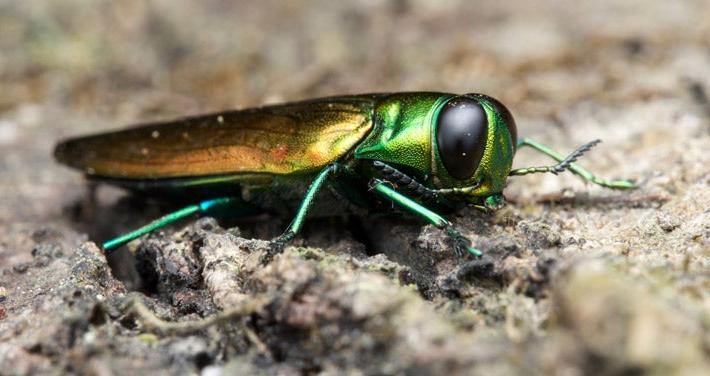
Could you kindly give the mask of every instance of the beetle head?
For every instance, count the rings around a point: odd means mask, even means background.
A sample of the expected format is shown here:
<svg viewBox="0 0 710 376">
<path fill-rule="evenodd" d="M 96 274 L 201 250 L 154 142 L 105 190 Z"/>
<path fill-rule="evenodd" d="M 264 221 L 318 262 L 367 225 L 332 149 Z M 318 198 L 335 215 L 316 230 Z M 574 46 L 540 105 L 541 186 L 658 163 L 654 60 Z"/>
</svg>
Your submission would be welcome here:
<svg viewBox="0 0 710 376">
<path fill-rule="evenodd" d="M 454 97 L 440 104 L 433 114 L 432 147 L 432 183 L 451 198 L 484 205 L 491 208 L 499 206 L 501 195 L 511 168 L 517 140 L 517 129 L 512 115 L 504 105 L 492 97 L 480 94 L 468 94 Z M 486 199 L 493 196 L 497 199 Z"/>
<path fill-rule="evenodd" d="M 514 120 L 507 108 L 494 98 L 480 94 L 457 95 L 429 92 L 391 94 L 381 98 L 375 110 L 374 121 L 376 125 L 372 131 L 354 152 L 356 158 L 386 162 L 404 171 L 428 187 L 436 190 L 448 199 L 472 203 L 478 205 L 495 206 L 493 200 L 486 205 L 487 197 L 501 194 L 511 168 L 517 140 L 517 132 Z"/>
</svg>

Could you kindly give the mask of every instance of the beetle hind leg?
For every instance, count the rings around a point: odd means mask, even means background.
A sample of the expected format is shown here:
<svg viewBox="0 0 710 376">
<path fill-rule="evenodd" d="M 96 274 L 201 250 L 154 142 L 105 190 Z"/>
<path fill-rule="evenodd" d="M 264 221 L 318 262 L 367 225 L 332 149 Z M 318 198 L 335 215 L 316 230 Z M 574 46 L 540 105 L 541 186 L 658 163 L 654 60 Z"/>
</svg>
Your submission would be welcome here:
<svg viewBox="0 0 710 376">
<path fill-rule="evenodd" d="M 188 206 L 163 216 L 140 228 L 120 236 L 107 241 L 102 244 L 102 248 L 108 253 L 131 241 L 151 232 L 161 228 L 169 224 L 197 213 L 204 214 L 217 209 L 243 203 L 243 199 L 236 197 L 222 197 L 224 198 L 211 199 L 203 201 L 197 204 Z"/>
</svg>

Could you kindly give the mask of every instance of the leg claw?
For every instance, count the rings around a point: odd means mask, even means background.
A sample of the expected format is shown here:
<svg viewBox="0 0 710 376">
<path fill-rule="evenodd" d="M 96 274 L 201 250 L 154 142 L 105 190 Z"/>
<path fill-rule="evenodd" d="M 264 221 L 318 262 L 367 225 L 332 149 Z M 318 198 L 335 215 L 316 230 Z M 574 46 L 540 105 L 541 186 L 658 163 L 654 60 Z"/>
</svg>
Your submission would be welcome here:
<svg viewBox="0 0 710 376">
<path fill-rule="evenodd" d="M 278 254 L 282 253 L 288 243 L 295 237 L 295 233 L 289 231 L 283 234 L 275 239 L 271 241 L 269 249 L 266 253 L 261 259 L 262 264 L 267 264 Z"/>
<path fill-rule="evenodd" d="M 474 256 L 479 257 L 482 257 L 482 252 L 476 248 L 471 245 L 471 241 L 467 238 L 462 235 L 456 230 L 452 228 L 447 229 L 447 233 L 454 241 L 454 251 L 457 257 L 463 258 L 468 252 Z"/>
</svg>

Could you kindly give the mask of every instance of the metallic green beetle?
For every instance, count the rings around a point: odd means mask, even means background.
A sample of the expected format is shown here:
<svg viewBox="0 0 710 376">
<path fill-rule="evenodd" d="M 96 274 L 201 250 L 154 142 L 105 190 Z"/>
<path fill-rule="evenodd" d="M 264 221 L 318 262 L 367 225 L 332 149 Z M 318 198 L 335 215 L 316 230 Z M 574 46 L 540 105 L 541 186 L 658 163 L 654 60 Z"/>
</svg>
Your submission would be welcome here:
<svg viewBox="0 0 710 376">
<path fill-rule="evenodd" d="M 60 162 L 85 172 L 89 178 L 137 191 L 207 199 L 167 215 L 137 230 L 104 243 L 103 248 L 110 251 L 144 234 L 195 213 L 205 213 L 217 208 L 257 206 L 268 210 L 291 199 L 299 186 L 304 188 L 295 217 L 286 231 L 273 241 L 275 253 L 298 233 L 319 192 L 328 182 L 345 199 L 360 206 L 375 208 L 388 201 L 445 231 L 454 241 L 456 254 L 482 255 L 450 222 L 434 211 L 449 210 L 461 205 L 471 205 L 482 210 L 495 210 L 504 204 L 502 192 L 509 176 L 543 172 L 558 173 L 568 170 L 593 183 L 613 189 L 627 189 L 635 187 L 629 180 L 602 180 L 573 162 L 599 141 L 593 141 L 564 156 L 532 140 L 518 137 L 515 123 L 508 109 L 494 98 L 480 94 L 458 95 L 432 92 L 401 93 L 342 96 L 192 117 L 170 122 L 149 124 L 125 130 L 67 140 L 56 146 L 55 155 Z M 557 160 L 555 165 L 511 170 L 515 151 L 523 146 L 529 146 Z"/>
</svg>

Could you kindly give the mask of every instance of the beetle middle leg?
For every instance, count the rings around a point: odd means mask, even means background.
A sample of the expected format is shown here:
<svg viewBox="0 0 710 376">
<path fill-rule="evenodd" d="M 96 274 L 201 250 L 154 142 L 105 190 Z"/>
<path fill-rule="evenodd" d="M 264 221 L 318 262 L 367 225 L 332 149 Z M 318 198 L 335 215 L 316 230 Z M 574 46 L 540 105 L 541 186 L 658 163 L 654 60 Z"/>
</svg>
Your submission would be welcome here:
<svg viewBox="0 0 710 376">
<path fill-rule="evenodd" d="M 317 175 L 307 190 L 298 208 L 296 215 L 284 233 L 272 241 L 272 246 L 268 254 L 262 262 L 268 262 L 275 254 L 280 253 L 288 242 L 290 242 L 301 229 L 307 214 L 312 205 L 317 194 L 325 184 L 330 176 L 342 167 L 336 163 L 327 166 Z"/>
<path fill-rule="evenodd" d="M 436 227 L 445 231 L 454 241 L 454 251 L 458 256 L 462 256 L 467 252 L 472 254 L 478 257 L 482 256 L 482 252 L 471 245 L 470 240 L 463 236 L 454 226 L 451 222 L 408 197 L 398 192 L 392 188 L 384 181 L 377 179 L 373 179 L 370 183 L 371 189 L 411 213 L 416 215 L 430 223 Z"/>
<path fill-rule="evenodd" d="M 578 157 L 600 142 L 600 140 L 593 141 L 582 146 L 569 155 L 565 156 L 540 143 L 527 138 L 520 138 L 516 147 L 528 146 L 538 151 L 551 157 L 559 162 L 557 165 L 551 166 L 524 168 L 518 169 L 511 171 L 510 176 L 523 175 L 534 173 L 550 172 L 556 174 L 567 169 L 585 180 L 604 187 L 615 189 L 629 189 L 636 188 L 635 184 L 628 180 L 610 180 L 597 177 L 589 171 L 574 163 Z"/>
</svg>

